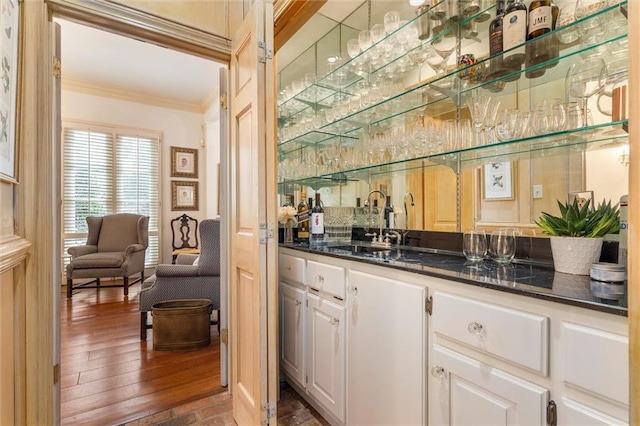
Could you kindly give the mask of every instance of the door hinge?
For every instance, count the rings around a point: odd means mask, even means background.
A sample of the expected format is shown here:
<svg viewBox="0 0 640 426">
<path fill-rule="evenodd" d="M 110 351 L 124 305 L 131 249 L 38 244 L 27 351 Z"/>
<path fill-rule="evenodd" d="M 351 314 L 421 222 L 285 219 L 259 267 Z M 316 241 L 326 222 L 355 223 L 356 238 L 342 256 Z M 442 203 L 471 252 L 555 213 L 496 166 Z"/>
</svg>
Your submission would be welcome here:
<svg viewBox="0 0 640 426">
<path fill-rule="evenodd" d="M 60 78 L 61 74 L 61 62 L 59 58 L 55 57 L 53 57 L 53 76 L 56 78 Z"/>
<path fill-rule="evenodd" d="M 266 244 L 268 239 L 272 239 L 273 237 L 273 230 L 269 228 L 267 224 L 265 223 L 261 223 L 260 226 L 260 244 Z"/>
<path fill-rule="evenodd" d="M 261 63 L 266 63 L 266 61 L 273 58 L 273 51 L 272 47 L 268 45 L 264 42 L 259 40 L 258 45 L 258 61 Z"/>
<path fill-rule="evenodd" d="M 550 426 L 557 426 L 557 407 L 555 401 L 551 400 L 548 404 L 547 407 L 547 425 Z"/>
<path fill-rule="evenodd" d="M 426 298 L 425 299 L 425 311 L 430 315 L 432 315 L 433 303 L 433 298 L 434 297 L 430 296 Z"/>
<path fill-rule="evenodd" d="M 228 344 L 228 329 L 224 328 L 223 327 L 220 331 L 220 341 L 225 344 Z"/>
<path fill-rule="evenodd" d="M 270 420 L 271 419 L 275 417 L 276 413 L 276 406 L 272 404 L 265 404 L 262 406 L 262 410 L 264 414 L 263 417 L 263 424 L 268 424 Z"/>
<path fill-rule="evenodd" d="M 61 368 L 59 363 L 53 366 L 53 383 L 54 385 L 59 383 L 60 382 L 61 372 Z"/>
<path fill-rule="evenodd" d="M 221 109 L 227 110 L 228 108 L 228 95 L 227 93 L 223 93 L 220 97 L 220 105 Z"/>
</svg>

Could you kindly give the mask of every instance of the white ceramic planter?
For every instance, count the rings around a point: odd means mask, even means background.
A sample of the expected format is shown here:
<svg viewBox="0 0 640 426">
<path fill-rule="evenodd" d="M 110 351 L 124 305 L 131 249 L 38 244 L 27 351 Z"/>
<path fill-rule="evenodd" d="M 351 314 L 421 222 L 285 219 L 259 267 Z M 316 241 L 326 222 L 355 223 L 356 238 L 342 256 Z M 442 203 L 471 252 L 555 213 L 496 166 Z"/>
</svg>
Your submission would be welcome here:
<svg viewBox="0 0 640 426">
<path fill-rule="evenodd" d="M 551 236 L 550 240 L 555 270 L 559 272 L 577 275 L 589 275 L 591 265 L 599 260 L 603 242 L 603 238 L 560 237 L 555 237 Z"/>
</svg>

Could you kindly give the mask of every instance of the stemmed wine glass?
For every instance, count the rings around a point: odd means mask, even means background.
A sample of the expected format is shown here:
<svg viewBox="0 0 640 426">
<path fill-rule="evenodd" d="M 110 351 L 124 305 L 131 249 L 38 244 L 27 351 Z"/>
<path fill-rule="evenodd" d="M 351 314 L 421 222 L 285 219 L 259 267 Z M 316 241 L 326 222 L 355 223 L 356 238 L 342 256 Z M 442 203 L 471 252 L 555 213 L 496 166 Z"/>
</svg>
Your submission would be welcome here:
<svg viewBox="0 0 640 426">
<path fill-rule="evenodd" d="M 490 97 L 482 94 L 474 93 L 466 102 L 473 122 L 475 133 L 475 144 L 480 145 L 482 144 L 480 136 L 482 130 L 490 99 Z"/>
<path fill-rule="evenodd" d="M 456 46 L 455 38 L 446 37 L 442 37 L 430 43 L 434 51 L 439 55 L 442 60 L 440 70 L 442 70 L 444 75 L 446 67 L 447 62 L 450 57 L 455 50 Z"/>
<path fill-rule="evenodd" d="M 418 82 L 422 81 L 421 75 L 422 65 L 427 59 L 431 50 L 433 50 L 426 44 L 422 44 L 408 52 L 407 56 L 408 56 L 410 60 L 418 66 L 419 75 Z"/>
<path fill-rule="evenodd" d="M 581 99 L 583 114 L 583 127 L 588 127 L 588 116 L 587 101 L 589 97 L 599 92 L 605 86 L 608 76 L 607 68 L 603 59 L 599 57 L 592 57 L 572 64 L 568 70 L 565 81 L 565 87 L 569 96 Z"/>
</svg>

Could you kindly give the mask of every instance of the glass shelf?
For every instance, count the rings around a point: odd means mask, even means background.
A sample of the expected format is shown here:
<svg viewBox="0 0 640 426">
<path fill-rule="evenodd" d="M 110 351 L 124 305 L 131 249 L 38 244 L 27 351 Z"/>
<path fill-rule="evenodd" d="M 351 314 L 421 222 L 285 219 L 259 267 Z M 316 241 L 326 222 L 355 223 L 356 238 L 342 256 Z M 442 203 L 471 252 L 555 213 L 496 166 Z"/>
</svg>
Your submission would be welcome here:
<svg viewBox="0 0 640 426">
<path fill-rule="evenodd" d="M 561 131 L 542 136 L 536 136 L 447 152 L 410 159 L 394 161 L 382 164 L 370 165 L 337 171 L 320 175 L 310 180 L 317 184 L 330 182 L 337 172 L 352 180 L 365 179 L 370 175 L 381 175 L 439 165 L 445 165 L 457 172 L 491 162 L 518 160 L 521 156 L 532 157 L 557 155 L 569 151 L 578 152 L 594 150 L 628 142 L 628 134 L 625 129 L 629 121 L 620 121 L 590 126 L 583 128 Z M 306 182 L 310 179 L 302 179 L 298 182 Z"/>
<path fill-rule="evenodd" d="M 313 130 L 297 137 L 278 144 L 278 154 L 282 156 L 283 155 L 289 154 L 309 146 L 328 144 L 335 142 L 336 138 L 340 138 L 344 140 L 357 140 L 357 138 L 352 136 L 335 134 L 317 130 Z"/>
</svg>

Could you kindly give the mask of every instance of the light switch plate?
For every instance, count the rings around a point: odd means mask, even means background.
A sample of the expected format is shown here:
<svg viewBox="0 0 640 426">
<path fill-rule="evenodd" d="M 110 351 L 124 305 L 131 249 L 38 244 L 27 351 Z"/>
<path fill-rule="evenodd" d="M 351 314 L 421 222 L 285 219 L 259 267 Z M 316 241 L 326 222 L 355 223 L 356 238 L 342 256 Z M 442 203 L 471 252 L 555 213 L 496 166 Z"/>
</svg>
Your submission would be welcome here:
<svg viewBox="0 0 640 426">
<path fill-rule="evenodd" d="M 541 185 L 533 185 L 533 197 L 534 199 L 538 199 L 543 198 L 543 186 Z"/>
</svg>

